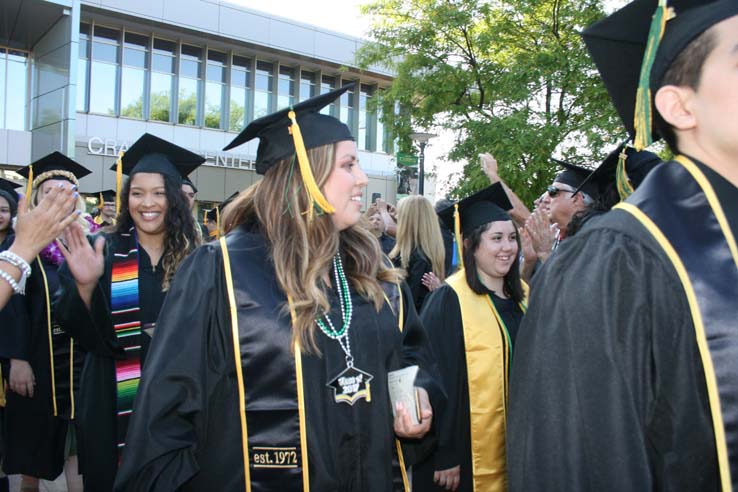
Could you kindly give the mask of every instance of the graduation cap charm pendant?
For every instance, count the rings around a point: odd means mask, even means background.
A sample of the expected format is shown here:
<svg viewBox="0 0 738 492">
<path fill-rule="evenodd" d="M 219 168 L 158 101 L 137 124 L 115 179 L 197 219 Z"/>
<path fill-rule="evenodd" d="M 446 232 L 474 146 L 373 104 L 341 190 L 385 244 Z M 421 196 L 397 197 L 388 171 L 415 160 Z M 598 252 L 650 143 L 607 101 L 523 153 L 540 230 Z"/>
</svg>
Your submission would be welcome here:
<svg viewBox="0 0 738 492">
<path fill-rule="evenodd" d="M 332 388 L 334 392 L 334 398 L 337 404 L 343 402 L 352 405 L 358 400 L 362 398 L 366 399 L 367 403 L 371 403 L 371 394 L 370 383 L 373 378 L 372 375 L 356 368 L 352 365 L 350 365 L 325 386 Z"/>
</svg>

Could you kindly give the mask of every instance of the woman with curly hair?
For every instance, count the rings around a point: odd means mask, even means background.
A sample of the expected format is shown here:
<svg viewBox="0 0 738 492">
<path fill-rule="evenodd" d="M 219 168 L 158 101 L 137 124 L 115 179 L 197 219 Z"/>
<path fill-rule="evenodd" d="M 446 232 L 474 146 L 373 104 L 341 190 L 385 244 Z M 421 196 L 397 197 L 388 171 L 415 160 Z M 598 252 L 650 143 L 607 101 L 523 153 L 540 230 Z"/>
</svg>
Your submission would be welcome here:
<svg viewBox="0 0 738 492">
<path fill-rule="evenodd" d="M 0 338 L 0 358 L 9 361 L 8 381 L 9 389 L 5 417 L 7 455 L 2 466 L 7 474 L 22 474 L 21 489 L 31 492 L 39 490 L 39 479 L 54 480 L 65 470 L 67 488 L 73 492 L 82 490 L 81 478 L 77 472 L 77 455 L 75 433 L 75 407 L 84 355 L 78 342 L 59 328 L 51 301 L 59 283 L 58 273 L 63 257 L 56 243 L 53 241 L 45 247 L 32 263 L 24 295 L 13 296 L 0 315 L 0 324 L 3 328 Z M 27 192 L 29 210 L 33 210 L 54 188 L 78 186 L 80 179 L 91 172 L 60 152 L 54 152 L 17 171 L 28 180 Z M 98 227 L 84 214 L 85 206 L 81 197 L 77 195 L 74 208 L 77 225 L 86 233 Z"/>
<path fill-rule="evenodd" d="M 203 157 L 146 133 L 133 144 L 117 164 L 118 172 L 130 176 L 119 194 L 120 206 L 115 232 L 103 234 L 94 241 L 94 252 L 78 229 L 67 235 L 68 247 L 61 247 L 67 261 L 60 272 L 61 284 L 56 305 L 57 319 L 62 328 L 73 335 L 87 352 L 77 411 L 79 438 L 80 471 L 83 476 L 85 490 L 112 490 L 142 369 L 145 365 L 158 315 L 178 265 L 200 242 L 186 198 L 181 190 L 182 178 L 203 162 Z"/>
<path fill-rule="evenodd" d="M 230 146 L 260 137 L 255 169 L 265 177 L 227 206 L 222 221 L 226 236 L 199 249 L 182 265 L 160 317 L 159 327 L 142 380 L 116 490 L 259 491 L 298 490 L 384 491 L 407 490 L 398 438 L 420 437 L 431 428 L 431 402 L 440 394 L 428 372 L 429 364 L 426 339 L 399 272 L 383 261 L 377 241 L 360 222 L 362 196 L 369 180 L 359 166 L 357 149 L 347 125 L 319 111 L 349 88 L 345 87 L 252 122 Z M 417 383 L 422 410 L 416 423 L 417 408 L 392 408 L 388 391 L 388 372 L 409 365 L 421 366 Z M 182 337 L 181 326 L 188 326 L 188 336 Z"/>
</svg>

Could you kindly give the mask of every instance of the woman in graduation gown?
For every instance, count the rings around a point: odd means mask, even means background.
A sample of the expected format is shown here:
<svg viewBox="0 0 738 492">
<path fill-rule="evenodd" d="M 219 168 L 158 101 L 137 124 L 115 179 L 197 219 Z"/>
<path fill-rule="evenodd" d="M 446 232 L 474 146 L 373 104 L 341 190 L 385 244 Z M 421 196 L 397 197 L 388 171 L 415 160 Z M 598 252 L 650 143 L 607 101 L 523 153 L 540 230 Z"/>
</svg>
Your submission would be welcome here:
<svg viewBox="0 0 738 492">
<path fill-rule="evenodd" d="M 159 311 L 178 265 L 199 242 L 193 218 L 181 189 L 181 179 L 203 161 L 203 157 L 146 133 L 133 144 L 119 162 L 120 172 L 129 176 L 119 195 L 121 201 L 115 232 L 103 234 L 94 241 L 94 251 L 78 230 L 69 235 L 68 248 L 62 248 L 67 261 L 60 272 L 60 289 L 55 307 L 59 324 L 78 341 L 87 352 L 77 408 L 80 468 L 86 490 L 112 491 L 134 398 Z M 87 248 L 79 247 L 83 241 Z"/>
<path fill-rule="evenodd" d="M 441 219 L 453 230 L 455 209 L 459 224 L 455 231 L 463 233 L 463 268 L 447 279 L 447 283 L 434 291 L 427 299 L 420 316 L 431 340 L 448 395 L 448 401 L 444 411 L 435 415 L 438 428 L 438 447 L 426 460 L 413 468 L 413 489 L 417 491 L 452 490 L 485 492 L 506 490 L 505 431 L 509 372 L 516 335 L 525 310 L 524 287 L 520 279 L 519 268 L 520 240 L 515 226 L 506 211 L 512 207 L 499 182 L 440 212 Z"/>
<path fill-rule="evenodd" d="M 440 227 L 436 213 L 430 201 L 423 196 L 414 195 L 403 198 L 397 205 L 397 223 L 396 244 L 388 256 L 394 260 L 396 266 L 401 267 L 406 273 L 406 280 L 411 290 L 416 311 L 420 311 L 429 290 L 423 283 L 423 276 L 432 272 L 438 280 L 443 281 L 445 277 L 445 251 Z"/>
<path fill-rule="evenodd" d="M 31 265 L 31 274 L 27 282 L 25 296 L 15 295 L 2 312 L 3 331 L 0 355 L 10 360 L 9 383 L 5 421 L 7 455 L 2 466 L 7 474 L 23 474 L 21 485 L 23 490 L 38 490 L 40 479 L 55 480 L 64 470 L 68 489 L 74 491 L 82 491 L 81 478 L 78 473 L 75 428 L 75 406 L 84 354 L 76 340 L 61 330 L 50 301 L 59 284 L 58 273 L 63 257 L 57 245 L 53 241 L 43 249 Z M 60 152 L 53 152 L 18 171 L 28 182 L 29 209 L 33 209 L 54 187 L 69 185 L 79 186 L 78 180 L 91 172 Z M 84 200 L 78 196 L 75 207 L 79 215 L 75 223 L 86 232 L 98 227 L 82 214 L 85 210 Z"/>
<path fill-rule="evenodd" d="M 157 333 L 143 377 L 116 490 L 259 491 L 295 490 L 336 491 L 381 491 L 408 490 L 397 437 L 417 438 L 429 431 L 432 414 L 428 403 L 443 398 L 431 375 L 429 347 L 406 287 L 400 287 L 400 273 L 382 261 L 379 244 L 361 224 L 361 197 L 368 180 L 358 163 L 356 146 L 348 128 L 338 120 L 318 112 L 345 91 L 345 87 L 252 122 L 227 149 L 259 136 L 256 168 L 265 178 L 244 192 L 227 208 L 223 223 L 228 235 L 199 249 L 182 265 L 161 313 Z M 411 421 L 411 409 L 399 408 L 394 419 L 388 393 L 388 371 L 419 364 L 418 391 L 422 409 L 417 425 Z M 188 326 L 188 337 L 181 336 L 181 326 Z"/>
</svg>

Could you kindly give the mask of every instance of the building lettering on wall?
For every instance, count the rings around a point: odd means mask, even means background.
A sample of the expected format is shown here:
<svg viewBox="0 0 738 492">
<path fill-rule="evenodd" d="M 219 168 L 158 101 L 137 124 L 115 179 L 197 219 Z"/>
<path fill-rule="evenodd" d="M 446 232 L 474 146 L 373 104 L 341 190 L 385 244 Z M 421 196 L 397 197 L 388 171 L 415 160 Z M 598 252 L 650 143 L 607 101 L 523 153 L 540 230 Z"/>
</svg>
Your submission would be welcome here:
<svg viewBox="0 0 738 492">
<path fill-rule="evenodd" d="M 222 152 L 204 151 L 197 149 L 187 149 L 204 157 L 207 160 L 202 164 L 209 166 L 234 168 L 248 170 L 255 170 L 255 165 L 254 160 L 243 155 L 234 154 Z M 117 157 L 120 151 L 126 152 L 128 148 L 128 144 L 124 142 L 118 142 L 117 140 L 93 136 L 88 139 L 87 144 L 88 154 L 92 155 Z"/>
</svg>

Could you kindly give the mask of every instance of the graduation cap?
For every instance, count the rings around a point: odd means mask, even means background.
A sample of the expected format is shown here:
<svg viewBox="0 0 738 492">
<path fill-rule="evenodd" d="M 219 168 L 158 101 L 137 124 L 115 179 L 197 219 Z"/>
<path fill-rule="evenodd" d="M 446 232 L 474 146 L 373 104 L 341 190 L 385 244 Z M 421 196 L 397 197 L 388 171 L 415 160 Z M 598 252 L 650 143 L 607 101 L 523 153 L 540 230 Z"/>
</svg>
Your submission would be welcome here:
<svg viewBox="0 0 738 492">
<path fill-rule="evenodd" d="M 0 177 L 0 189 L 8 193 L 12 196 L 16 196 L 16 200 L 20 196 L 15 190 L 23 185 L 14 182 L 10 180 Z"/>
<path fill-rule="evenodd" d="M 194 193 L 198 193 L 198 189 L 197 188 L 191 180 L 187 177 L 183 177 L 182 182 L 183 185 L 187 185 L 191 187 Z"/>
<path fill-rule="evenodd" d="M 273 165 L 296 153 L 301 175 L 310 203 L 315 203 L 323 212 L 333 213 L 334 209 L 327 201 L 318 187 L 311 169 L 306 150 L 347 140 L 355 140 L 348 127 L 338 119 L 328 115 L 321 114 L 320 110 L 334 101 L 355 84 L 351 83 L 330 92 L 308 99 L 289 108 L 284 109 L 253 121 L 231 142 L 223 150 L 229 150 L 255 138 L 259 138 L 255 167 L 258 174 L 265 174 Z M 313 206 L 308 209 L 309 218 L 313 217 Z"/>
<path fill-rule="evenodd" d="M 576 192 L 580 191 L 580 188 L 590 182 L 594 183 L 600 188 L 600 193 L 604 193 L 605 189 L 614 182 L 617 186 L 618 193 L 622 199 L 626 198 L 630 193 L 642 183 L 648 173 L 655 167 L 663 162 L 656 154 L 645 150 L 639 151 L 624 142 L 611 152 L 598 168 L 591 172 Z M 631 191 L 624 189 L 621 183 L 622 177 L 618 176 L 619 168 L 618 164 L 621 159 L 626 162 L 627 172 L 624 177 L 630 183 Z"/>
<path fill-rule="evenodd" d="M 116 194 L 115 190 L 108 189 L 104 190 L 92 194 L 98 196 L 99 204 L 101 207 L 103 203 L 115 202 Z"/>
<path fill-rule="evenodd" d="M 26 195 L 30 197 L 32 189 L 37 188 L 40 184 L 49 179 L 62 179 L 70 182 L 77 186 L 79 185 L 79 179 L 91 173 L 91 171 L 86 168 L 59 151 L 55 151 L 22 168 L 16 172 L 28 180 Z"/>
<path fill-rule="evenodd" d="M 462 257 L 462 237 L 467 235 L 477 228 L 490 222 L 512 220 L 507 211 L 512 209 L 513 207 L 500 182 L 498 182 L 438 212 L 439 217 L 447 228 L 455 232 L 459 257 Z"/>
<path fill-rule="evenodd" d="M 205 212 L 204 217 L 204 223 L 212 222 L 216 222 L 216 237 L 219 238 L 221 229 L 220 218 L 225 208 L 234 198 L 240 194 L 237 190 L 236 192 L 231 195 L 224 201 L 215 207 Z"/>
<path fill-rule="evenodd" d="M 677 57 L 693 39 L 715 24 L 738 14 L 738 2 L 734 0 L 651 0 L 635 0 L 606 18 L 594 24 L 583 31 L 582 35 L 587 48 L 594 61 L 611 98 L 638 151 L 646 147 L 653 141 L 651 123 L 652 95 L 661 85 L 664 75 Z"/>
<path fill-rule="evenodd" d="M 594 199 L 599 196 L 599 189 L 596 183 L 592 182 L 587 182 L 587 178 L 591 175 L 592 169 L 576 165 L 559 159 L 551 158 L 552 161 L 565 168 L 562 172 L 558 173 L 553 181 L 565 184 L 579 191 L 582 191 Z"/>
<path fill-rule="evenodd" d="M 121 187 L 122 175 L 131 176 L 140 172 L 161 174 L 173 177 L 180 182 L 205 161 L 204 157 L 146 132 L 124 152 L 119 155 L 119 159 L 110 169 L 116 171 L 116 185 L 119 195 Z M 120 201 L 119 196 L 116 201 L 116 214 L 120 208 Z"/>
</svg>

